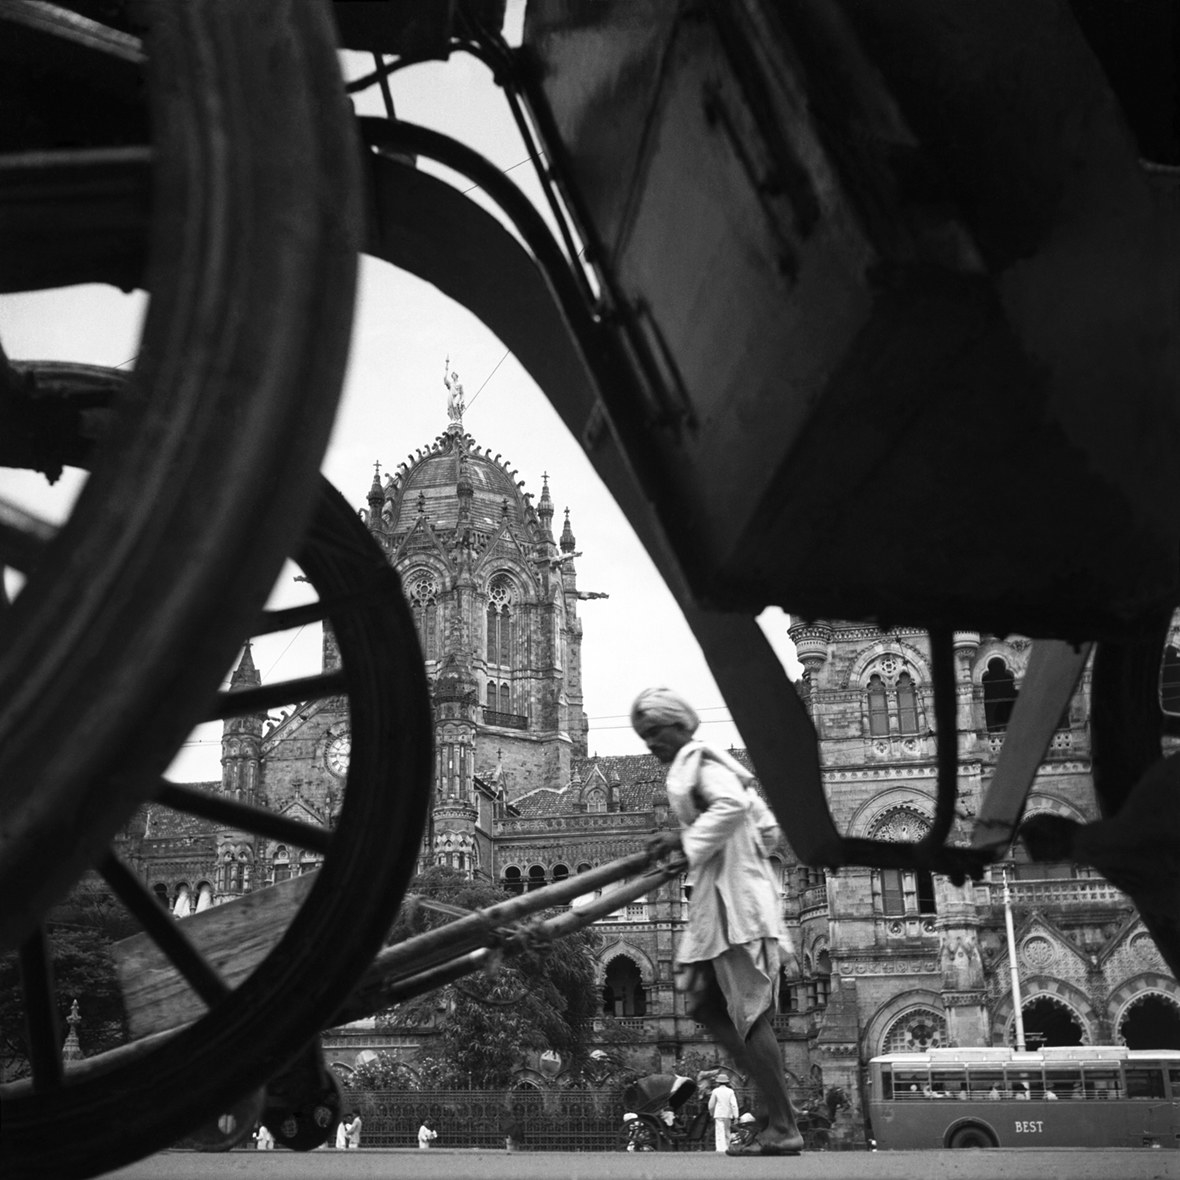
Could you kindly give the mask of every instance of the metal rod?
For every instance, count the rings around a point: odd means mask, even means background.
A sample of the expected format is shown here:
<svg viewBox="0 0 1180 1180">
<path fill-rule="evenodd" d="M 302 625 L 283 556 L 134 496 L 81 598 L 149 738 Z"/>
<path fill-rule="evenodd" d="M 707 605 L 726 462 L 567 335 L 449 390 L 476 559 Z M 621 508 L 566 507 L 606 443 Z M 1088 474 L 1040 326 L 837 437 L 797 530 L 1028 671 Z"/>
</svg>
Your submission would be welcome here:
<svg viewBox="0 0 1180 1180">
<path fill-rule="evenodd" d="M 1014 1008 L 1016 1052 L 1024 1052 L 1026 1048 L 1022 1009 L 1022 1000 L 1017 959 L 1010 891 L 1007 870 L 1003 874 L 1003 898 L 1010 969 L 1011 986 Z"/>
<path fill-rule="evenodd" d="M 625 857 L 538 890 L 517 896 L 386 948 L 375 959 L 348 1000 L 345 1010 L 353 1020 L 378 1010 L 391 1002 L 388 998 L 393 988 L 404 989 L 407 980 L 448 964 L 471 951 L 503 942 L 508 950 L 513 939 L 502 939 L 499 931 L 536 912 L 569 902 L 577 897 L 631 877 L 636 879 L 569 914 L 561 932 L 566 933 L 585 925 L 636 896 L 650 892 L 670 877 L 684 871 L 685 861 L 679 857 L 653 870 L 654 855 L 645 851 Z M 555 933 L 543 933 L 538 937 L 551 938 Z"/>
</svg>

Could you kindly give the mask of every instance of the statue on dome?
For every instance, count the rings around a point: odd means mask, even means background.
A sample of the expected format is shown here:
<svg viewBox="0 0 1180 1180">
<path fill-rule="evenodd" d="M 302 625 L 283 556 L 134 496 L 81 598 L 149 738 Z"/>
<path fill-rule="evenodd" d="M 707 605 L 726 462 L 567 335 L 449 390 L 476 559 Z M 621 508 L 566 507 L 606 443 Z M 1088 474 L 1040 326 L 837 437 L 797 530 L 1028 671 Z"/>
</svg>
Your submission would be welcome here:
<svg viewBox="0 0 1180 1180">
<path fill-rule="evenodd" d="M 448 391 L 448 399 L 447 410 L 449 419 L 453 423 L 461 423 L 463 411 L 465 406 L 463 386 L 459 381 L 457 372 L 450 371 L 448 375 L 449 365 L 449 355 L 444 364 L 444 384 Z"/>
</svg>

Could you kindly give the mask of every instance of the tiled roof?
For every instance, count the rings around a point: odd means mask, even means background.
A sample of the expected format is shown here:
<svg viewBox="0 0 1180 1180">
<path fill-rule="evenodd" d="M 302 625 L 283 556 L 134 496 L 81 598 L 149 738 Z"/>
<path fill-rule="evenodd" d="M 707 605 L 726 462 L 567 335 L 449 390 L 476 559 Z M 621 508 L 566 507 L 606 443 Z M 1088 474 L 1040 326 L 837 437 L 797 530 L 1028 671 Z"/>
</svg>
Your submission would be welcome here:
<svg viewBox="0 0 1180 1180">
<path fill-rule="evenodd" d="M 143 835 L 146 829 L 149 839 L 164 839 L 182 837 L 197 837 L 212 833 L 220 826 L 210 821 L 154 803 L 149 803 L 140 807 L 128 826 L 129 830 L 137 835 Z M 217 780 L 208 782 L 188 783 L 183 785 L 201 792 L 212 794 L 219 790 L 221 782 Z"/>
</svg>

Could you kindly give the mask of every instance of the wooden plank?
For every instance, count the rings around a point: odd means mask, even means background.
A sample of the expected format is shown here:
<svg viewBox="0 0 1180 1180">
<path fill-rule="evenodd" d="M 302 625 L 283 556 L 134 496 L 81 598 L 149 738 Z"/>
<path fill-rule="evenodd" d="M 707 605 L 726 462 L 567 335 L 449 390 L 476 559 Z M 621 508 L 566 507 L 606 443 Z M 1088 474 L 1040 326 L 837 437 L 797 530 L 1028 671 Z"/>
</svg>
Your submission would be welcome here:
<svg viewBox="0 0 1180 1180">
<path fill-rule="evenodd" d="M 179 920 L 185 933 L 232 988 L 242 982 L 278 942 L 310 892 L 319 873 L 309 872 Z M 138 1038 L 173 1029 L 204 1015 L 206 1006 L 154 942 L 145 933 L 114 943 L 113 952 L 122 986 L 131 1036 Z"/>
<path fill-rule="evenodd" d="M 1092 644 L 1072 645 L 1064 641 L 1039 639 L 1033 643 L 1026 672 L 1002 744 L 992 779 L 985 788 L 972 833 L 972 848 L 993 850 L 997 859 L 1006 851 L 1015 835 L 1028 793 L 1062 715 L 1072 696 L 1090 653 Z"/>
</svg>

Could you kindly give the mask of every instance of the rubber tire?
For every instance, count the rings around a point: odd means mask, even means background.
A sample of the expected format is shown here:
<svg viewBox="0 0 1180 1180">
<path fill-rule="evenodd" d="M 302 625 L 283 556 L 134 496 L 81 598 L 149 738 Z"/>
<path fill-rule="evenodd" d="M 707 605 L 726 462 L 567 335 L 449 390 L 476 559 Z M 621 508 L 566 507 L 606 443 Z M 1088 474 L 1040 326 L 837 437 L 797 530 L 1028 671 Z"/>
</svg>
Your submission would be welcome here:
<svg viewBox="0 0 1180 1180">
<path fill-rule="evenodd" d="M 984 1148 L 993 1148 L 997 1146 L 994 1136 L 987 1129 L 975 1124 L 968 1124 L 958 1128 L 949 1135 L 947 1143 L 948 1148 L 957 1149 Z"/>
</svg>

